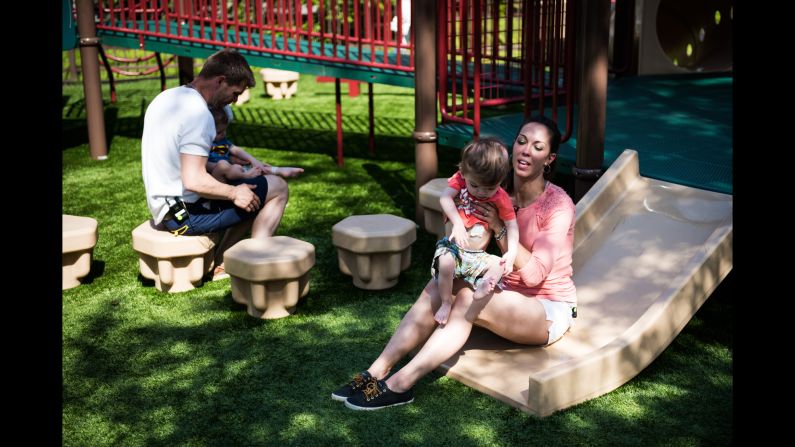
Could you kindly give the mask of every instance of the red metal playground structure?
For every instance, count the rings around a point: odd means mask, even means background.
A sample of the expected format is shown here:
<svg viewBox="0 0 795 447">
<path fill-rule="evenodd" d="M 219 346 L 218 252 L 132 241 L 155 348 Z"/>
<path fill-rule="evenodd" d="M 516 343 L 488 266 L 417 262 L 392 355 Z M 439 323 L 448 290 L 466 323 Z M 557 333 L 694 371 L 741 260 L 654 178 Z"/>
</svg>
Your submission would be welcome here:
<svg viewBox="0 0 795 447">
<path fill-rule="evenodd" d="M 181 83 L 193 78 L 193 57 L 206 57 L 221 48 L 236 48 L 255 66 L 283 69 L 336 78 L 337 164 L 344 164 L 339 78 L 368 82 L 370 145 L 373 149 L 373 82 L 415 88 L 416 188 L 436 175 L 436 142 L 455 146 L 480 133 L 484 110 L 512 103 L 522 104 L 524 116 L 533 112 L 547 115 L 560 123 L 565 140 L 576 134 L 576 158 L 571 169 L 575 179 L 575 198 L 581 197 L 604 169 L 605 111 L 609 52 L 612 48 L 612 72 L 623 74 L 679 73 L 730 69 L 731 34 L 725 35 L 725 27 L 709 26 L 702 17 L 720 23 L 720 11 L 731 20 L 731 0 L 709 0 L 694 6 L 683 0 L 504 0 L 413 0 L 229 0 L 222 2 L 215 0 L 63 0 L 63 49 L 81 48 L 91 155 L 98 160 L 106 155 L 97 55 L 103 56 L 102 45 L 149 50 L 161 65 L 160 52 L 178 56 Z M 615 25 L 610 32 L 611 6 L 615 15 Z M 437 106 L 442 122 L 437 123 Z"/>
<path fill-rule="evenodd" d="M 448 0 L 436 2 L 411 0 L 241 1 L 192 0 L 162 1 L 64 0 L 64 49 L 80 46 L 82 60 L 97 67 L 84 66 L 87 108 L 101 101 L 97 80 L 93 82 L 91 72 L 98 72 L 97 49 L 102 45 L 132 48 L 177 55 L 181 66 L 193 71 L 189 58 L 203 58 L 222 48 L 236 48 L 255 66 L 275 68 L 336 78 L 337 125 L 337 162 L 343 164 L 339 77 L 368 83 L 371 145 L 373 140 L 372 83 L 415 87 L 416 108 L 414 137 L 418 146 L 418 186 L 436 175 L 436 99 L 443 122 L 471 125 L 473 137 L 480 133 L 481 110 L 511 103 L 524 103 L 525 115 L 535 110 L 558 118 L 558 107 L 566 111 L 565 123 L 560 123 L 566 137 L 572 134 L 574 90 L 575 10 L 577 2 L 561 0 L 500 1 Z M 93 158 L 105 157 L 104 136 L 91 138 L 92 128 L 103 128 L 91 122 L 102 118 L 100 113 L 88 111 L 90 142 Z M 79 37 L 72 23 L 76 19 Z"/>
</svg>

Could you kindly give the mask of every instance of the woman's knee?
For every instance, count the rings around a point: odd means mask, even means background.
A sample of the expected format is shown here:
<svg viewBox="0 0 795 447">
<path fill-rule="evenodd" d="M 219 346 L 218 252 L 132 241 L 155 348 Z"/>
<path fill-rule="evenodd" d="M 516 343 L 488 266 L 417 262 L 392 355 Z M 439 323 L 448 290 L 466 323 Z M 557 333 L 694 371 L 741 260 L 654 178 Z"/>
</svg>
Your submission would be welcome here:
<svg viewBox="0 0 795 447">
<path fill-rule="evenodd" d="M 468 287 L 463 287 L 456 292 L 452 310 L 451 311 L 451 319 L 455 313 L 456 318 L 459 316 L 471 323 L 475 323 L 477 320 L 486 303 L 487 299 L 475 300 L 473 297 L 473 290 Z"/>
</svg>

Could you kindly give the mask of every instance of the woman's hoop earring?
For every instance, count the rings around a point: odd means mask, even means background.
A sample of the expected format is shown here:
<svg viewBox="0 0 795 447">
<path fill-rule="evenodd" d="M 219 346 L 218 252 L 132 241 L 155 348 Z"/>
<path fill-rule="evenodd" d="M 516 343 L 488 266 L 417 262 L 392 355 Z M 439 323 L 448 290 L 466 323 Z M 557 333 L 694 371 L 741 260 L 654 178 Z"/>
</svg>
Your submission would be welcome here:
<svg viewBox="0 0 795 447">
<path fill-rule="evenodd" d="M 549 174 L 551 172 L 551 168 L 549 164 L 545 164 L 543 170 L 544 174 Z"/>
</svg>

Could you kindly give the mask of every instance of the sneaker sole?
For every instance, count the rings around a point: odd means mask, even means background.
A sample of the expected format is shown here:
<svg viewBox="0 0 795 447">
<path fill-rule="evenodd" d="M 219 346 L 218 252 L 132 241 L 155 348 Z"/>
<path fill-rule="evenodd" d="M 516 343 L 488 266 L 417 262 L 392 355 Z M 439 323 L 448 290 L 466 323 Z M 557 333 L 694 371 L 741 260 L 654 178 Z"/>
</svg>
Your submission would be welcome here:
<svg viewBox="0 0 795 447">
<path fill-rule="evenodd" d="M 355 410 L 364 410 L 369 411 L 378 410 L 394 406 L 397 406 L 412 403 L 415 398 L 411 398 L 411 399 L 405 402 L 401 402 L 383 406 L 375 407 L 363 407 L 357 406 L 353 404 L 346 400 L 345 402 L 345 406 L 350 409 Z"/>
<path fill-rule="evenodd" d="M 343 402 L 347 400 L 347 397 L 339 396 L 333 393 L 331 395 L 332 400 L 336 401 Z"/>
</svg>

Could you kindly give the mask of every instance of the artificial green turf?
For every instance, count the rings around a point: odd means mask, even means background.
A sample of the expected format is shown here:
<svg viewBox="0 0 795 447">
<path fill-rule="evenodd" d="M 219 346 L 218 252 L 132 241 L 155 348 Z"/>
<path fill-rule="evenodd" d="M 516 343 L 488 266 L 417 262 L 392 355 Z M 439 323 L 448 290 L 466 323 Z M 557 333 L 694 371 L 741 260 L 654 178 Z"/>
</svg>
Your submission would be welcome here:
<svg viewBox="0 0 795 447">
<path fill-rule="evenodd" d="M 81 85 L 64 86 L 63 213 L 96 217 L 100 228 L 91 273 L 81 286 L 63 292 L 63 445 L 445 445 L 726 445 L 732 443 L 732 295 L 723 284 L 674 341 L 643 373 L 613 392 L 540 420 L 434 372 L 417 383 L 415 403 L 378 412 L 353 412 L 328 395 L 375 359 L 429 276 L 434 237 L 420 230 L 413 246 L 411 267 L 401 275 L 398 285 L 382 292 L 355 289 L 350 278 L 339 273 L 330 227 L 350 214 L 389 213 L 413 218 L 413 92 L 408 89 L 376 85 L 377 155 L 368 156 L 366 130 L 366 96 L 342 98 L 345 117 L 345 167 L 336 167 L 333 83 L 317 84 L 311 76 L 302 76 L 297 96 L 278 102 L 264 97 L 260 78 L 249 103 L 236 109 L 236 120 L 230 127 L 230 138 L 265 162 L 306 167 L 304 175 L 289 181 L 291 198 L 278 233 L 305 240 L 315 245 L 317 263 L 311 271 L 311 292 L 299 302 L 296 314 L 279 320 L 258 321 L 232 300 L 228 280 L 208 283 L 190 292 L 164 295 L 139 277 L 137 256 L 131 247 L 131 230 L 149 217 L 141 178 L 140 143 L 142 101 L 149 102 L 159 90 L 157 80 L 118 84 L 119 104 L 105 108 L 110 146 L 109 159 L 100 163 L 89 159 Z M 440 175 L 450 174 L 457 154 L 440 148 Z"/>
</svg>

